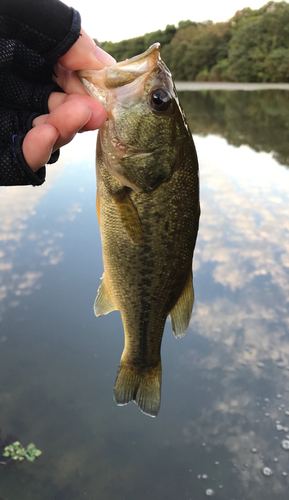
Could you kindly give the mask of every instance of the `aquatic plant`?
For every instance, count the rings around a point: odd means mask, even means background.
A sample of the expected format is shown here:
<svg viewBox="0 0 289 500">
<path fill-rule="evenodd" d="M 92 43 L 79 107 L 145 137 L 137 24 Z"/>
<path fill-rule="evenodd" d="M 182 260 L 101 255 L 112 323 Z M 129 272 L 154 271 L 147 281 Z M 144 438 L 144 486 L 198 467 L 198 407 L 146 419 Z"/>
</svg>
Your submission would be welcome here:
<svg viewBox="0 0 289 500">
<path fill-rule="evenodd" d="M 16 441 L 11 444 L 7 446 L 5 446 L 4 451 L 2 455 L 7 458 L 20 461 L 27 460 L 31 462 L 32 462 L 36 459 L 35 458 L 39 457 L 42 453 L 40 450 L 36 449 L 35 445 L 31 442 L 26 448 L 18 441 Z"/>
</svg>

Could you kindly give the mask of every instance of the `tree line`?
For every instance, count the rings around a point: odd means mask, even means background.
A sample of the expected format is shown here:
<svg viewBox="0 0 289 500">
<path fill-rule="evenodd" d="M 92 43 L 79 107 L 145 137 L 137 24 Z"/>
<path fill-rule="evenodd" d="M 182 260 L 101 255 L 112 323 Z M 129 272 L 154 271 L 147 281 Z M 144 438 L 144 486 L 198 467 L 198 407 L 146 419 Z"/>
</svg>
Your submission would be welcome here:
<svg viewBox="0 0 289 500">
<path fill-rule="evenodd" d="M 101 44 L 102 48 L 111 54 L 118 61 L 126 59 L 145 51 L 152 44 L 160 41 L 162 58 L 170 69 L 175 80 L 180 81 L 221 81 L 244 82 L 289 82 L 289 4 L 284 1 L 278 2 L 270 1 L 259 9 L 245 8 L 237 12 L 229 21 L 216 23 L 211 21 L 199 22 L 188 20 L 179 22 L 178 26 L 168 25 L 164 30 L 160 30 L 137 37 L 115 43 L 108 41 Z"/>
</svg>

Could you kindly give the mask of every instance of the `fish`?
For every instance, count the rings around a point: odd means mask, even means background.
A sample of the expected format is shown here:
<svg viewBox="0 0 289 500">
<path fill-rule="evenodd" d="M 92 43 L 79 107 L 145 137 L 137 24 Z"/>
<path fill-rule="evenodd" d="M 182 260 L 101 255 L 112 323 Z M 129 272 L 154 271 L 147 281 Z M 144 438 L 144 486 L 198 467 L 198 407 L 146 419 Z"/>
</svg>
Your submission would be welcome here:
<svg viewBox="0 0 289 500">
<path fill-rule="evenodd" d="M 179 101 L 171 73 L 160 57 L 160 43 L 155 43 L 148 50 L 141 54 L 98 71 L 80 70 L 79 77 L 90 95 L 103 103 L 107 112 L 107 119 L 98 132 L 96 155 L 97 199 L 97 213 L 101 236 L 104 273 L 94 304 L 95 316 L 101 316 L 116 310 L 120 311 L 124 330 L 124 349 L 121 357 L 114 388 L 114 398 L 117 405 L 124 405 L 133 400 L 142 412 L 153 417 L 157 415 L 160 407 L 162 371 L 161 358 L 161 346 L 164 328 L 168 315 L 171 320 L 173 333 L 177 337 L 183 336 L 188 328 L 193 308 L 194 296 L 192 277 L 192 261 L 198 230 L 200 213 L 199 190 L 199 171 L 197 155 L 192 135 Z"/>
</svg>

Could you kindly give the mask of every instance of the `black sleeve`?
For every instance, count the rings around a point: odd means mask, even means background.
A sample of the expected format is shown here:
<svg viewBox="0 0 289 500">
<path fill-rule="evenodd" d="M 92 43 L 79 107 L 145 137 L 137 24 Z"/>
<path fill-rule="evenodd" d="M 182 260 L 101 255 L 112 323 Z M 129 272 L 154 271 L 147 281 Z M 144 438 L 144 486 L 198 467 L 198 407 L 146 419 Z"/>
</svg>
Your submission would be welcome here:
<svg viewBox="0 0 289 500">
<path fill-rule="evenodd" d="M 79 13 L 77 11 L 58 0 L 1 0 L 0 5 L 0 37 L 7 39 L 17 39 L 25 46 L 37 52 L 54 65 L 59 58 L 66 53 L 79 37 L 81 25 Z"/>
<path fill-rule="evenodd" d="M 35 173 L 27 166 L 22 151 L 22 143 L 27 132 L 31 129 L 33 119 L 42 114 L 48 113 L 48 98 L 51 91 L 62 91 L 52 80 L 53 67 L 59 57 L 65 54 L 78 38 L 80 34 L 81 22 L 79 13 L 57 0 L 0 0 L 0 185 L 41 185 L 45 179 L 45 165 Z M 54 163 L 59 158 L 59 150 L 50 157 L 49 163 Z"/>
</svg>

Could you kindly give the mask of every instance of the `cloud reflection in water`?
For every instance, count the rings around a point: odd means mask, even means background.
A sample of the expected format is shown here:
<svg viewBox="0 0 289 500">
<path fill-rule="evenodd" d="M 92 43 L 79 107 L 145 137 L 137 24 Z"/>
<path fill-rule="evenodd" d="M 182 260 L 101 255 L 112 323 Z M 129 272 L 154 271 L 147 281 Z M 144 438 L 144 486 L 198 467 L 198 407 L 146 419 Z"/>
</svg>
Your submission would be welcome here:
<svg viewBox="0 0 289 500">
<path fill-rule="evenodd" d="M 62 172 L 63 168 L 59 167 L 51 166 L 49 172 L 47 180 L 44 185 L 38 188 L 18 186 L 5 188 L 0 188 L 0 211 L 1 215 L 0 238 L 0 301 L 7 299 L 12 306 L 18 305 L 17 298 L 22 295 L 28 295 L 34 290 L 40 287 L 40 279 L 43 274 L 39 269 L 33 271 L 33 253 L 38 251 L 44 258 L 42 263 L 51 264 L 57 264 L 63 255 L 55 243 L 58 238 L 62 236 L 61 233 L 50 233 L 46 229 L 36 233 L 30 228 L 30 220 L 36 213 L 40 206 L 42 200 L 54 184 L 56 180 Z M 19 263 L 19 250 L 23 260 Z M 32 255 L 30 256 L 24 253 L 28 251 Z M 23 264 L 27 261 L 27 269 Z M 28 241 L 30 244 L 26 247 Z"/>
<path fill-rule="evenodd" d="M 82 316 L 82 305 L 73 313 L 72 295 L 66 294 L 66 281 L 58 290 L 59 276 L 72 270 L 69 285 L 82 290 L 83 303 L 92 304 L 93 275 L 91 269 L 101 258 L 93 248 L 87 259 L 88 246 L 97 227 L 94 205 L 94 184 L 88 196 L 76 198 L 75 191 L 65 200 L 66 183 L 44 184 L 41 188 L 0 190 L 0 210 L 2 221 L 0 232 L 0 306 L 12 307 L 27 300 L 25 294 L 33 292 L 48 277 L 47 266 L 60 264 L 49 286 L 30 296 L 30 306 L 39 308 L 38 333 L 29 337 L 32 328 L 30 315 L 26 313 L 26 336 L 17 333 L 15 345 L 9 342 L 10 325 L 8 313 L 5 325 L 2 362 L 9 373 L 0 392 L 1 417 L 8 429 L 10 414 L 21 414 L 20 423 L 25 422 L 32 439 L 42 440 L 46 449 L 37 471 L 29 471 L 36 489 L 33 498 L 63 495 L 64 488 L 69 488 L 69 498 L 80 498 L 84 491 L 93 499 L 96 491 L 104 498 L 161 498 L 206 498 L 205 490 L 213 488 L 217 500 L 287 500 L 289 478 L 288 453 L 281 448 L 281 442 L 289 433 L 289 417 L 285 412 L 289 410 L 288 274 L 289 254 L 289 170 L 279 165 L 269 153 L 257 153 L 247 147 L 235 148 L 219 137 L 211 136 L 204 138 L 197 136 L 195 140 L 200 162 L 202 215 L 194 261 L 194 280 L 196 299 L 190 330 L 182 340 L 176 341 L 170 331 L 164 342 L 164 362 L 169 365 L 164 375 L 162 412 L 152 424 L 142 419 L 134 407 L 127 407 L 118 412 L 112 400 L 110 379 L 115 373 L 114 339 L 122 335 L 117 315 L 97 321 L 93 316 Z M 90 137 L 91 145 L 77 148 L 81 160 L 84 152 L 89 151 L 91 175 L 89 184 L 94 183 L 93 161 L 95 139 Z M 55 290 L 55 300 L 47 314 L 53 321 L 46 326 L 41 323 L 41 305 L 48 304 Z M 79 187 L 79 170 L 84 164 L 79 161 L 74 170 L 67 166 L 65 174 L 74 177 L 74 186 Z M 51 185 L 61 203 L 55 211 L 52 200 L 44 204 Z M 273 475 L 265 479 L 261 471 L 264 466 L 271 467 Z M 26 375 L 11 382 L 18 368 Z M 70 239 L 72 221 L 79 232 Z M 53 485 L 53 493 L 43 490 L 43 484 Z M 170 355 L 176 369 L 170 371 Z M 69 257 L 63 249 L 74 248 Z M 22 481 L 18 486 L 22 495 L 24 490 Z M 88 185 L 81 179 L 86 194 Z M 208 474 L 207 480 L 197 477 Z M 87 203 L 94 206 L 87 211 Z M 112 475 L 120 481 L 111 481 Z"/>
<path fill-rule="evenodd" d="M 289 433 L 289 418 L 285 412 L 289 407 L 289 322 L 288 313 L 289 291 L 289 170 L 279 165 L 270 154 L 255 152 L 245 145 L 239 148 L 228 146 L 225 140 L 214 136 L 201 137 L 197 136 L 195 140 L 200 162 L 202 215 L 194 261 L 194 278 L 196 298 L 191 324 L 193 332 L 190 342 L 191 350 L 182 356 L 182 365 L 192 372 L 192 379 L 199 377 L 208 390 L 215 378 L 218 388 L 211 396 L 211 403 L 199 417 L 189 421 L 184 429 L 185 442 L 195 442 L 195 436 L 202 436 L 203 440 L 213 447 L 225 446 L 232 456 L 239 479 L 241 488 L 237 497 L 249 499 L 267 498 L 288 492 L 288 453 L 281 448 L 280 443 Z M 273 474 L 268 491 L 261 470 L 266 465 L 272 468 Z M 276 432 L 276 421 L 280 427 Z"/>
<path fill-rule="evenodd" d="M 270 275 L 271 280 L 279 286 L 289 302 L 289 283 L 284 266 L 288 268 L 289 252 L 289 241 L 283 237 L 289 234 L 289 172 L 266 153 L 256 153 L 246 146 L 239 148 L 227 145 L 226 141 L 215 137 L 209 137 L 209 150 L 205 154 L 205 160 L 202 164 L 202 148 L 208 149 L 208 139 L 197 138 L 197 143 L 201 166 L 201 185 L 205 186 L 202 196 L 202 209 L 201 232 L 195 260 L 202 262 L 215 262 L 214 277 L 215 281 L 233 290 L 240 289 L 259 275 Z"/>
</svg>

